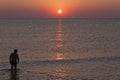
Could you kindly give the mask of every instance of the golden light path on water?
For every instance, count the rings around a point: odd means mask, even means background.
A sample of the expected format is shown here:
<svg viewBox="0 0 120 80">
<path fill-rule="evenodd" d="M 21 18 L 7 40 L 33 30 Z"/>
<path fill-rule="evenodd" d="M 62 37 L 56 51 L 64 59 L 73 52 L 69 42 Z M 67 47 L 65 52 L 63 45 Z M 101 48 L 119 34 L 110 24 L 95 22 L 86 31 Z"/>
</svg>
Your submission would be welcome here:
<svg viewBox="0 0 120 80">
<path fill-rule="evenodd" d="M 60 19 L 59 18 L 58 23 L 56 34 L 55 40 L 56 42 L 55 46 L 57 50 L 57 52 L 55 54 L 55 60 L 63 60 L 65 57 L 63 52 L 62 51 L 64 46 L 63 42 L 64 40 L 64 36 L 62 28 L 62 20 Z"/>
<path fill-rule="evenodd" d="M 56 52 L 54 54 L 54 59 L 58 61 L 64 60 L 65 59 L 64 50 L 63 52 L 64 46 L 64 36 L 63 29 L 61 28 L 63 28 L 62 24 L 62 20 L 60 19 L 59 18 L 58 23 L 56 34 L 55 39 L 56 45 L 55 43 Z M 67 76 L 66 72 L 67 74 L 67 68 L 64 67 L 66 66 L 61 65 L 57 65 L 53 67 L 55 68 L 54 69 L 52 74 L 51 75 L 57 80 L 61 80 L 65 78 L 65 76 Z"/>
</svg>

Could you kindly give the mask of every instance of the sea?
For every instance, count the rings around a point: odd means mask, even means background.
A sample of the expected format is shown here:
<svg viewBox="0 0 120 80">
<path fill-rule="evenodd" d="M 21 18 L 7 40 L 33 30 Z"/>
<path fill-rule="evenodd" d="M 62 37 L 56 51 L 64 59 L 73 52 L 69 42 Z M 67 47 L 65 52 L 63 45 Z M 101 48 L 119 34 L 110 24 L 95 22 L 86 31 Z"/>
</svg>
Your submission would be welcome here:
<svg viewBox="0 0 120 80">
<path fill-rule="evenodd" d="M 84 18 L 69 18 L 61 19 L 63 18 L 58 18 L 50 19 L 52 18 L 38 19 L 19 19 L 15 18 L 17 19 L 0 19 L 0 80 L 120 80 L 120 19 L 118 18 L 98 18 L 94 19 Z M 10 69 L 9 56 L 14 50 L 14 49 L 18 49 L 18 53 L 20 58 L 20 62 L 18 66 L 16 71 Z"/>
</svg>

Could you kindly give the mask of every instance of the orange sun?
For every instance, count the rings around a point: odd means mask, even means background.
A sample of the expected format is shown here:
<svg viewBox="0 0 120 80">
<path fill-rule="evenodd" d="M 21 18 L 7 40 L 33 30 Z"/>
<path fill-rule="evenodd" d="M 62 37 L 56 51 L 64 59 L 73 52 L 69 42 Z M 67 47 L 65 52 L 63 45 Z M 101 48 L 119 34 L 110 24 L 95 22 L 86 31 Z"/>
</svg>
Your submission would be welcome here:
<svg viewBox="0 0 120 80">
<path fill-rule="evenodd" d="M 62 10 L 60 8 L 58 11 L 58 14 L 62 14 Z"/>
</svg>

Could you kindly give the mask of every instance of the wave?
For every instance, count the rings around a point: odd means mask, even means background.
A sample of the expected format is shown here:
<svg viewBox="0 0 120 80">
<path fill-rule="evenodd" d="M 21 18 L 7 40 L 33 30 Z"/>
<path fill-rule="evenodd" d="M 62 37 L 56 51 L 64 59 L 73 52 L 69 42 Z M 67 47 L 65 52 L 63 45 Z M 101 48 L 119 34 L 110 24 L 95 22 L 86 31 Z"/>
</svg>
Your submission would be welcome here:
<svg viewBox="0 0 120 80">
<path fill-rule="evenodd" d="M 94 57 L 96 58 L 91 58 L 77 59 L 72 59 L 58 60 L 52 60 L 38 61 L 23 61 L 20 63 L 29 64 L 40 64 L 38 65 L 43 64 L 63 64 L 68 63 L 66 64 L 71 63 L 79 63 L 92 62 L 105 62 L 116 61 L 120 61 L 120 57 L 96 57 L 98 58 Z"/>
<path fill-rule="evenodd" d="M 22 67 L 27 66 L 36 66 L 49 65 L 53 64 L 57 65 L 62 64 L 68 64 L 66 65 L 71 64 L 79 64 L 91 62 L 91 63 L 94 62 L 113 62 L 111 61 L 115 62 L 113 61 L 119 62 L 120 61 L 120 57 L 119 56 L 117 57 L 98 57 L 90 58 L 76 59 L 72 59 L 58 60 L 50 60 L 38 61 L 40 60 L 34 61 L 21 61 L 19 65 L 20 66 L 24 66 Z M 8 66 L 10 66 L 8 62 L 0 62 L 0 66 L 2 66 L 0 68 L 8 68 Z"/>
<path fill-rule="evenodd" d="M 72 67 L 69 69 L 70 73 L 65 73 L 66 74 L 69 76 L 64 76 L 62 77 L 58 74 L 62 73 L 64 74 L 64 72 L 54 71 L 49 71 L 45 70 L 41 71 L 41 69 L 45 69 L 53 67 L 48 65 L 52 65 L 50 64 L 54 65 L 55 63 L 55 66 L 58 65 L 56 69 L 60 68 L 62 66 L 67 67 L 71 66 L 71 65 L 84 63 L 86 64 L 90 62 L 90 63 L 95 62 L 95 63 L 104 62 L 118 62 L 119 64 L 120 58 L 120 57 L 96 57 L 94 58 L 90 58 L 78 59 L 74 59 L 58 60 L 53 60 L 37 61 L 22 61 L 19 66 L 21 67 L 20 69 L 18 68 L 16 77 L 22 79 L 26 80 L 29 76 L 29 79 L 34 78 L 36 80 L 40 79 L 41 80 L 47 80 L 47 79 L 54 80 L 58 79 L 63 80 L 74 80 L 72 79 L 77 80 L 77 79 L 82 80 L 103 80 L 104 77 L 104 80 L 114 80 L 120 79 L 119 76 L 118 74 L 118 76 L 114 75 L 110 77 L 102 76 L 104 75 L 104 69 L 106 74 L 107 71 L 108 73 L 110 69 L 111 71 L 109 72 L 114 72 L 112 71 L 118 72 L 119 70 L 119 65 L 113 66 L 107 66 L 99 64 L 94 64 L 96 65 L 91 64 L 86 66 L 87 65 L 83 66 L 83 65 L 78 69 L 72 69 L 75 67 Z M 3 68 L 5 69 L 0 69 L 0 80 L 4 80 L 6 79 L 2 79 L 1 76 L 6 78 L 10 78 L 10 80 L 12 80 L 11 77 L 12 77 L 11 74 L 11 70 L 6 67 Z M 72 75 L 73 74 L 71 73 L 75 73 L 80 74 L 80 75 L 77 76 Z M 66 64 L 68 66 L 61 65 L 62 64 Z M 84 76 L 85 77 L 81 77 L 81 76 L 82 73 Z M 102 73 L 99 73 L 99 71 L 103 71 Z M 90 68 L 88 67 L 90 66 L 92 65 L 92 67 Z M 94 73 L 89 72 L 90 69 L 92 72 Z M 43 68 L 43 67 L 47 67 L 48 68 Z M 96 73 L 98 74 L 100 75 L 96 75 Z M 112 75 L 110 74 L 112 73 L 108 74 L 108 75 Z M 62 70 L 63 68 L 63 67 L 61 68 Z M 71 78 L 71 75 L 73 76 Z M 79 70 L 82 69 L 84 70 Z M 96 76 L 91 76 L 94 75 Z M 18 80 L 20 79 L 15 79 Z M 112 65 L 111 63 L 110 65 Z M 43 79 L 44 77 L 45 79 Z M 60 64 L 60 67 L 59 65 Z M 97 65 L 99 66 L 96 66 Z M 113 78 L 114 76 L 114 79 Z"/>
</svg>

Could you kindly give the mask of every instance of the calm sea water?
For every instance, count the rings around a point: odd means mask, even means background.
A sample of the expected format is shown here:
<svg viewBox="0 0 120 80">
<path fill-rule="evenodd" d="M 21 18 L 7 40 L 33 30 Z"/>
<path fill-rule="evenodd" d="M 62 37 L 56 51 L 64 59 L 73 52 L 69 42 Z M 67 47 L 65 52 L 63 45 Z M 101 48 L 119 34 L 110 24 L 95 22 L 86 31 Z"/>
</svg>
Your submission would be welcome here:
<svg viewBox="0 0 120 80">
<path fill-rule="evenodd" d="M 13 79 L 20 80 L 119 80 L 120 78 L 120 24 L 120 19 L 0 19 L 0 80 L 15 80 Z M 8 62 L 8 60 L 10 53 L 16 48 L 17 48 L 19 53 L 20 59 L 20 63 L 18 67 L 18 71 L 16 75 L 16 76 L 10 73 L 12 72 L 9 70 L 10 66 Z"/>
</svg>

